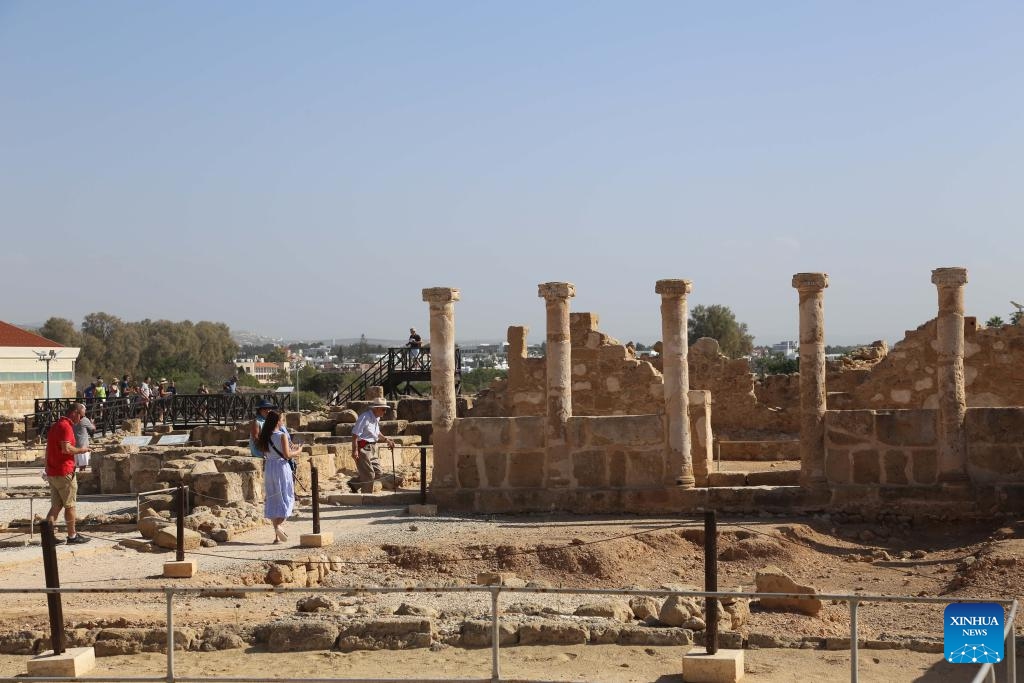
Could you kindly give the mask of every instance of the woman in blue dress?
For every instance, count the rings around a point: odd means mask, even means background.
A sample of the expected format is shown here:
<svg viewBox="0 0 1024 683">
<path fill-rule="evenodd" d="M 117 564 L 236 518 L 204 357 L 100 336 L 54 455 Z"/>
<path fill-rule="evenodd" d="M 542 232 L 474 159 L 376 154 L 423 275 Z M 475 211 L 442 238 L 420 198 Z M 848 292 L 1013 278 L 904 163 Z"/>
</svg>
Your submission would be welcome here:
<svg viewBox="0 0 1024 683">
<path fill-rule="evenodd" d="M 275 537 L 274 544 L 288 540 L 288 536 L 281 526 L 291 514 L 295 500 L 293 474 L 289 462 L 301 452 L 301 448 L 292 446 L 290 438 L 280 421 L 280 412 L 272 411 L 268 413 L 257 440 L 257 446 L 264 455 L 265 506 L 264 517 L 272 521 Z"/>
</svg>

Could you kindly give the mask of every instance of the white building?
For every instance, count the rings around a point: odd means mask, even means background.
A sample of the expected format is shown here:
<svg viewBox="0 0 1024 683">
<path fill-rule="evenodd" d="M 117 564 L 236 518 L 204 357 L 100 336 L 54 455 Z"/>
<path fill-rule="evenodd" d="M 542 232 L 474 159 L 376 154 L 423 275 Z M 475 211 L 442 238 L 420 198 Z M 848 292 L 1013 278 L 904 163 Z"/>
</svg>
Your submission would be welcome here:
<svg viewBox="0 0 1024 683">
<path fill-rule="evenodd" d="M 58 343 L 0 320 L 0 414 L 11 416 L 20 416 L 34 411 L 34 398 L 73 398 L 76 394 L 75 365 L 80 352 L 79 347 L 66 347 Z"/>
</svg>

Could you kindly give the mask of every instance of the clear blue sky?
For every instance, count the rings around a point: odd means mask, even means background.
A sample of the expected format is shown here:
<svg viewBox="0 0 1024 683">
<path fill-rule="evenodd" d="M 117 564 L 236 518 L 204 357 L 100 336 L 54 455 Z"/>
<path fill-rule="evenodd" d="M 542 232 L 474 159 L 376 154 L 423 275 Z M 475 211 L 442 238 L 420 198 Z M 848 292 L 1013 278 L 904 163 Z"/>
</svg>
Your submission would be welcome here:
<svg viewBox="0 0 1024 683">
<path fill-rule="evenodd" d="M 797 296 L 789 282 L 796 271 L 828 271 L 832 284 L 826 295 L 827 342 L 848 343 L 897 338 L 936 314 L 932 267 L 966 266 L 968 315 L 1009 317 L 1010 299 L 1023 300 L 1024 3 L 1016 2 L 358 2 L 0 2 L 0 259 L 5 296 L 0 318 L 24 323 L 103 310 L 126 319 L 222 320 L 232 327 L 291 337 L 405 337 L 408 326 L 428 327 L 422 287 L 459 286 L 456 323 L 459 338 L 503 338 L 509 324 L 529 324 L 534 342 L 544 338 L 539 282 L 570 281 L 578 287 L 572 310 L 599 312 L 603 330 L 623 340 L 653 341 L 661 336 L 656 279 L 679 276 L 695 281 L 691 304 L 728 304 L 762 344 L 797 337 Z"/>
</svg>

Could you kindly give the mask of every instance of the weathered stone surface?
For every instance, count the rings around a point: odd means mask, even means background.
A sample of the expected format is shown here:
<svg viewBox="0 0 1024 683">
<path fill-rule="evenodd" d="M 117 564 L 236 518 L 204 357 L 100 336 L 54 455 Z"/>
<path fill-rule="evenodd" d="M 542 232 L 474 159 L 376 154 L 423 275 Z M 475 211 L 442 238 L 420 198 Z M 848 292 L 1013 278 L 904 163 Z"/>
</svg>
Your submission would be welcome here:
<svg viewBox="0 0 1024 683">
<path fill-rule="evenodd" d="M 634 615 L 630 605 L 621 600 L 616 599 L 584 604 L 577 608 L 574 612 L 575 616 L 596 617 L 606 618 L 625 623 L 633 620 Z"/>
<path fill-rule="evenodd" d="M 433 626 L 431 620 L 418 617 L 407 617 L 395 616 L 378 618 L 364 622 L 347 622 L 340 625 L 338 644 L 339 650 L 348 651 L 360 649 L 401 649 L 429 647 L 433 639 Z"/>
<path fill-rule="evenodd" d="M 267 649 L 271 652 L 289 652 L 332 649 L 339 636 L 339 627 L 334 623 L 322 621 L 310 621 L 308 622 L 282 622 L 275 624 L 270 628 L 267 640 Z"/>
<path fill-rule="evenodd" d="M 301 612 L 336 611 L 338 607 L 337 602 L 327 596 L 317 595 L 303 597 L 299 599 L 296 604 L 296 611 Z"/>
<path fill-rule="evenodd" d="M 817 590 L 812 586 L 797 583 L 780 569 L 773 565 L 768 565 L 757 572 L 755 576 L 756 592 L 761 593 L 781 593 L 816 594 Z M 814 598 L 805 599 L 791 598 L 760 598 L 761 606 L 767 609 L 776 609 L 797 612 L 816 617 L 822 606 L 820 599 Z"/>
<path fill-rule="evenodd" d="M 175 526 L 169 524 L 166 526 L 157 528 L 154 534 L 153 539 L 154 544 L 161 548 L 170 549 L 176 549 L 177 545 L 177 531 Z M 183 537 L 183 548 L 187 551 L 199 548 L 202 544 L 202 536 L 197 532 L 187 528 L 182 529 Z"/>
<path fill-rule="evenodd" d="M 519 629 L 519 644 L 524 645 L 561 645 L 582 644 L 587 642 L 589 631 L 584 625 L 546 620 L 523 624 Z"/>
<path fill-rule="evenodd" d="M 685 623 L 690 623 L 692 619 L 701 617 L 702 611 L 695 598 L 672 595 L 666 599 L 658 613 L 658 621 L 668 626 L 682 627 Z"/>
<path fill-rule="evenodd" d="M 462 623 L 460 634 L 460 644 L 464 647 L 489 647 L 492 643 L 492 623 L 488 620 L 467 620 Z M 510 623 L 508 619 L 503 619 L 499 624 L 499 644 L 503 646 L 516 644 L 519 642 L 518 625 L 514 623 Z"/>
<path fill-rule="evenodd" d="M 635 618 L 642 621 L 652 617 L 657 619 L 661 606 L 658 600 L 650 596 L 632 596 L 628 603 L 634 614 Z"/>
<path fill-rule="evenodd" d="M 234 625 L 210 625 L 205 628 L 200 638 L 201 641 L 200 650 L 205 651 L 215 651 L 244 648 L 248 645 Z"/>
</svg>

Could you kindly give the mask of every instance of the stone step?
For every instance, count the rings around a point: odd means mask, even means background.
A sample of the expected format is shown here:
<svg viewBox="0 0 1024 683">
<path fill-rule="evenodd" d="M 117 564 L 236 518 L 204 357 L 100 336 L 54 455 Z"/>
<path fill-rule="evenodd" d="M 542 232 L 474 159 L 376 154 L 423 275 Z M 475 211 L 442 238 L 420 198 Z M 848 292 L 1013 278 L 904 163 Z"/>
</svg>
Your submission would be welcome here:
<svg viewBox="0 0 1024 683">
<path fill-rule="evenodd" d="M 799 440 L 739 441 L 732 441 L 722 440 L 717 442 L 718 451 L 717 456 L 720 460 L 759 461 L 786 460 L 799 460 Z"/>
<path fill-rule="evenodd" d="M 379 493 L 368 494 L 358 493 L 331 493 L 326 498 L 328 503 L 337 505 L 358 506 L 406 506 L 420 503 L 420 491 L 383 491 Z"/>
<path fill-rule="evenodd" d="M 712 472 L 708 473 L 708 486 L 713 487 L 769 486 L 786 486 L 799 484 L 800 469 L 786 469 L 784 470 L 771 470 L 756 472 L 736 471 Z"/>
</svg>

